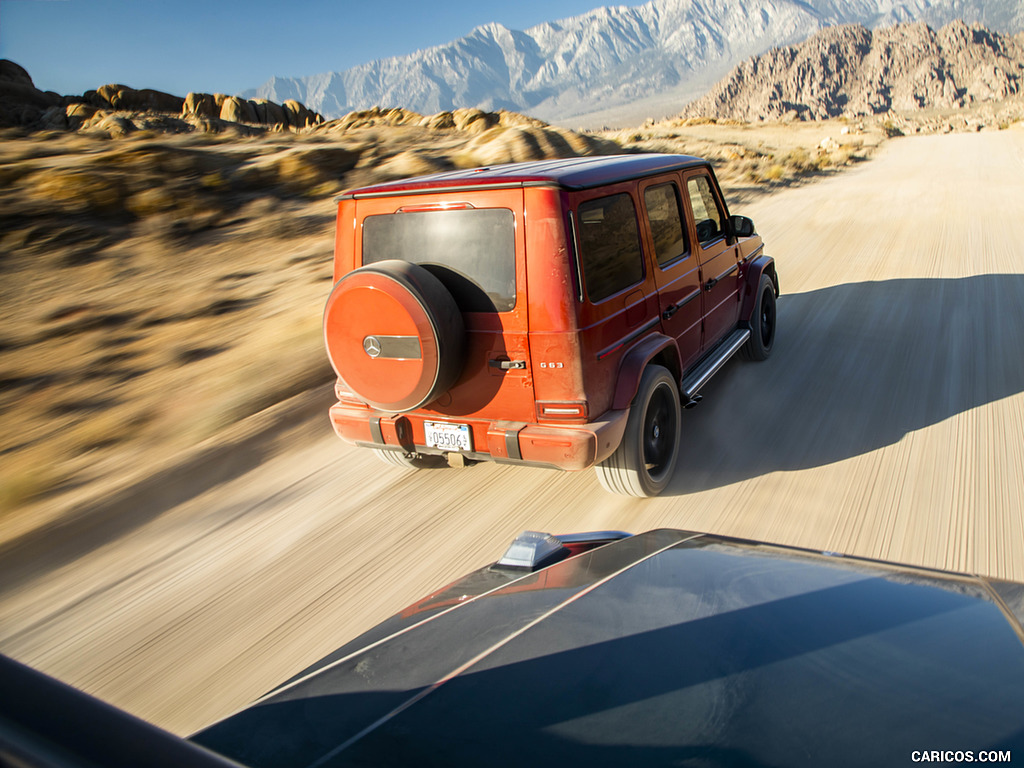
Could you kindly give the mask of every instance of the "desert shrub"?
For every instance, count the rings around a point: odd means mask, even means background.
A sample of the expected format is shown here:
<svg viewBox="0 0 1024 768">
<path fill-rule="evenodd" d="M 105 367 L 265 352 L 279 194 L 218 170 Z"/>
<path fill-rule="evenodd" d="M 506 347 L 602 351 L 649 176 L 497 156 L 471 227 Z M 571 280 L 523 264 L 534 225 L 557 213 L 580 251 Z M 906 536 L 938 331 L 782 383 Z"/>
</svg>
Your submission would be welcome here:
<svg viewBox="0 0 1024 768">
<path fill-rule="evenodd" d="M 35 173 L 25 179 L 31 195 L 71 210 L 115 214 L 123 211 L 124 205 L 125 190 L 119 179 L 111 175 L 95 171 L 75 170 L 71 171 L 57 170 L 49 170 Z"/>
<path fill-rule="evenodd" d="M 135 217 L 142 218 L 171 210 L 177 206 L 174 195 L 164 187 L 146 189 L 132 195 L 126 202 L 126 207 Z"/>
<path fill-rule="evenodd" d="M 886 120 L 881 127 L 887 138 L 891 138 L 903 136 L 906 134 L 891 120 Z"/>
<path fill-rule="evenodd" d="M 807 150 L 802 148 L 797 148 L 790 151 L 787 155 L 782 158 L 782 165 L 797 174 L 805 173 L 815 167 L 815 162 L 811 157 Z"/>
</svg>

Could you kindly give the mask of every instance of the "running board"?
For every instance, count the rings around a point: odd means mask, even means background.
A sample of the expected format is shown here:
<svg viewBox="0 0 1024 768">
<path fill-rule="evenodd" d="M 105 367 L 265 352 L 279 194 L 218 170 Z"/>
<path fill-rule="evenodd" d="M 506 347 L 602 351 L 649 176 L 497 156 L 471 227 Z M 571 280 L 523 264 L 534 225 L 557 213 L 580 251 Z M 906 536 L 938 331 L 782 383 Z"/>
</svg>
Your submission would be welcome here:
<svg viewBox="0 0 1024 768">
<path fill-rule="evenodd" d="M 749 329 L 737 328 L 723 341 L 684 379 L 681 386 L 682 400 L 684 404 L 693 400 L 696 394 L 710 379 L 747 341 L 751 333 Z"/>
</svg>

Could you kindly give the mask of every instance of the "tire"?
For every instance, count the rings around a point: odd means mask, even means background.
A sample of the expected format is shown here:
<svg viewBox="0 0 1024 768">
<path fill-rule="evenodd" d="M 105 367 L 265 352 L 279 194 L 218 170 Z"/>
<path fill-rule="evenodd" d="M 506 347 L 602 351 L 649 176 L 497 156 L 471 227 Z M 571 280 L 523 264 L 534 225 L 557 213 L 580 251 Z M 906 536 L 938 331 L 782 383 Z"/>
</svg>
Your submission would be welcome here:
<svg viewBox="0 0 1024 768">
<path fill-rule="evenodd" d="M 365 266 L 348 273 L 337 282 L 328 300 L 324 314 L 324 336 L 330 361 L 339 377 L 355 395 L 376 409 L 393 413 L 407 412 L 431 403 L 450 389 L 461 375 L 465 358 L 466 334 L 461 313 L 454 299 L 438 278 L 422 266 L 398 260 L 389 260 Z"/>
<path fill-rule="evenodd" d="M 667 485 L 673 474 L 678 459 L 681 410 L 678 385 L 667 369 L 659 365 L 649 365 L 644 371 L 637 394 L 632 403 L 622 441 L 614 453 L 595 467 L 599 482 L 608 492 L 637 497 L 650 497 L 658 495 Z"/>
<path fill-rule="evenodd" d="M 758 290 L 758 297 L 750 320 L 751 336 L 741 350 L 741 354 L 746 360 L 761 361 L 765 360 L 771 355 L 774 345 L 777 321 L 776 314 L 776 298 L 774 284 L 768 274 L 762 274 Z"/>
<path fill-rule="evenodd" d="M 447 463 L 443 456 L 429 455 L 412 452 L 408 453 L 396 450 L 377 449 L 373 448 L 373 452 L 380 461 L 390 466 L 408 469 L 429 469 L 445 467 Z"/>
</svg>

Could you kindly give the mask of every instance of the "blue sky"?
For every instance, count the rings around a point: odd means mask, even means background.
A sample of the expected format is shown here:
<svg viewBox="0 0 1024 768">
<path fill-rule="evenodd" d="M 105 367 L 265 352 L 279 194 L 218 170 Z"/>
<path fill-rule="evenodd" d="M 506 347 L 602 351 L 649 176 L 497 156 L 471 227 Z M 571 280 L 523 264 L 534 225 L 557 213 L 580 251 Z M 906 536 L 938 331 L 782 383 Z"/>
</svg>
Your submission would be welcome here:
<svg viewBox="0 0 1024 768">
<path fill-rule="evenodd" d="M 183 96 L 189 91 L 233 93 L 262 84 L 272 76 L 302 76 L 351 67 L 369 60 L 403 54 L 461 37 L 475 27 L 495 20 L 515 30 L 578 14 L 602 5 L 617 4 L 595 0 L 507 0 L 503 2 L 383 0 L 250 0 L 243 2 L 204 0 L 0 0 L 0 58 L 9 58 L 27 69 L 37 87 L 63 94 L 78 94 L 112 81 L 138 88 L 153 88 Z"/>
</svg>

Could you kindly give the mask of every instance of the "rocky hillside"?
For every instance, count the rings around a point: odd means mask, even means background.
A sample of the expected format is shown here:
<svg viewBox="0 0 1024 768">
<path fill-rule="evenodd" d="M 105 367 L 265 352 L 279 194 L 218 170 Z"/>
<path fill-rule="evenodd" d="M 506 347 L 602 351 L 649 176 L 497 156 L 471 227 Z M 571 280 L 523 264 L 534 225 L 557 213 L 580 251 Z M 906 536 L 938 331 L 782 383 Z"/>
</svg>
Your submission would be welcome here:
<svg viewBox="0 0 1024 768">
<path fill-rule="evenodd" d="M 108 84 L 80 95 L 64 96 L 36 88 L 29 73 L 22 67 L 8 60 L 0 60 L 0 128 L 19 127 L 31 130 L 94 130 L 115 136 L 128 134 L 138 130 L 155 130 L 162 133 L 221 132 L 230 128 L 237 133 L 252 135 L 270 130 L 307 130 L 324 122 L 324 118 L 295 100 L 285 100 L 282 105 L 260 97 L 252 100 L 223 94 L 191 93 L 181 97 L 150 89 L 136 89 L 120 84 Z"/>
<path fill-rule="evenodd" d="M 464 107 L 517 110 L 553 122 L 574 126 L 637 125 L 647 117 L 669 114 L 704 92 L 738 62 L 778 46 L 795 44 L 827 26 L 857 23 L 872 28 L 921 20 L 938 27 L 959 18 L 1007 33 L 1024 31 L 1024 5 L 1018 0 L 651 0 L 643 5 L 603 7 L 578 16 L 545 23 L 526 30 L 515 30 L 496 23 L 485 25 L 452 42 L 402 56 L 372 61 L 347 70 L 298 77 L 277 77 L 243 95 L 277 100 L 298 99 L 331 118 L 376 104 L 407 107 L 425 113 Z"/>
<path fill-rule="evenodd" d="M 793 118 L 809 120 L 933 109 L 948 110 L 1001 100 L 1024 93 L 1024 34 L 1008 37 L 958 20 L 936 31 L 923 23 L 905 24 L 873 31 L 857 25 L 829 28 L 799 45 L 775 49 L 739 65 L 702 98 L 689 104 L 682 114 L 684 118 L 704 117 L 749 121 Z"/>
</svg>

